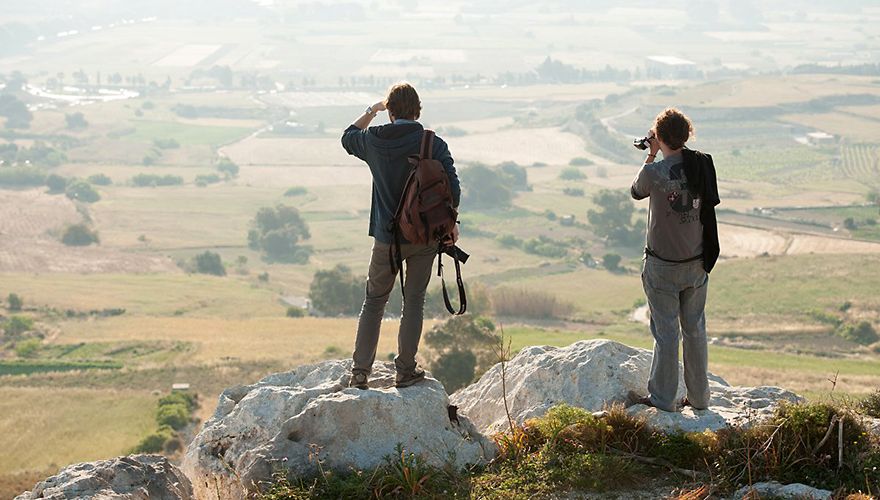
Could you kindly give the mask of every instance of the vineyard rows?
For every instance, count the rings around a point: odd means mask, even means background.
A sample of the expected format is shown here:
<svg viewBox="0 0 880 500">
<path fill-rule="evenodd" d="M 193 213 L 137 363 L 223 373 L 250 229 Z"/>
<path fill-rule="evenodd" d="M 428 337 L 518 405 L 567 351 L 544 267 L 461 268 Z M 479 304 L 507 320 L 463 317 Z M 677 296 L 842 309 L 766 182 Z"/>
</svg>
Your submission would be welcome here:
<svg viewBox="0 0 880 500">
<path fill-rule="evenodd" d="M 841 150 L 842 164 L 842 169 L 845 176 L 858 179 L 861 178 L 874 178 L 880 171 L 880 154 L 878 154 L 878 147 L 873 145 L 859 144 L 843 146 Z"/>
</svg>

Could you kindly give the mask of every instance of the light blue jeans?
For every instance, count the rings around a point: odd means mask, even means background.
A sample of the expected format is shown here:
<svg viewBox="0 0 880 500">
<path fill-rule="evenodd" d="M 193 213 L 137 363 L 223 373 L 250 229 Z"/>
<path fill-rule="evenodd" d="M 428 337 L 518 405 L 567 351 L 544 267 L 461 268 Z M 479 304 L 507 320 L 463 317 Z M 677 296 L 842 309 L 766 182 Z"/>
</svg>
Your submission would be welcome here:
<svg viewBox="0 0 880 500">
<path fill-rule="evenodd" d="M 650 329 L 654 339 L 653 357 L 648 389 L 650 400 L 656 407 L 668 411 L 678 411 L 677 393 L 679 374 L 679 332 L 682 338 L 684 377 L 689 402 L 696 409 L 703 409 L 709 406 L 710 394 L 707 375 L 708 365 L 705 307 L 707 297 L 708 275 L 703 268 L 702 260 L 685 263 L 671 263 L 646 255 L 643 269 L 642 280 L 650 313 Z"/>
</svg>

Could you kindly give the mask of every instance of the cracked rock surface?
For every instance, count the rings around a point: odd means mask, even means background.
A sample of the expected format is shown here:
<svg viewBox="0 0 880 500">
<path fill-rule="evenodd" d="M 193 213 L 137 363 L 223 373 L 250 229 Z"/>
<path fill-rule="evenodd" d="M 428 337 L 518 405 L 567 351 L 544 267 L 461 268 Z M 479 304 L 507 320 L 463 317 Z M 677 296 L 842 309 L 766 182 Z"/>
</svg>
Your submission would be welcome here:
<svg viewBox="0 0 880 500">
<path fill-rule="evenodd" d="M 271 375 L 252 385 L 229 388 L 221 395 L 215 412 L 189 446 L 183 464 L 183 469 L 192 481 L 198 499 L 239 499 L 269 483 L 274 473 L 285 472 L 299 476 L 315 475 L 319 461 L 324 469 L 346 472 L 350 469 L 371 470 L 385 463 L 385 458 L 394 455 L 399 444 L 407 452 L 421 456 L 429 464 L 443 466 L 451 462 L 457 467 L 488 462 L 496 455 L 495 445 L 478 431 L 464 415 L 450 410 L 448 397 L 442 383 L 430 377 L 412 387 L 394 389 L 394 369 L 392 363 L 375 363 L 369 391 L 347 387 L 351 361 L 331 360 Z"/>
<path fill-rule="evenodd" d="M 33 490 L 17 496 L 15 500 L 82 500 L 91 499 L 114 500 L 189 500 L 193 498 L 192 486 L 182 472 L 164 457 L 156 455 L 133 455 L 100 461 L 74 464 L 64 468 L 57 474 L 38 483 Z"/>
<path fill-rule="evenodd" d="M 645 396 L 653 352 L 604 339 L 580 341 L 563 348 L 544 346 L 527 347 L 506 364 L 506 390 L 512 418 L 519 423 L 547 412 L 552 406 L 563 403 L 593 411 L 602 410 L 606 404 L 625 401 L 630 390 Z M 642 405 L 631 406 L 630 412 L 643 415 L 653 427 L 661 430 L 695 432 L 758 422 L 772 414 L 780 401 L 801 401 L 800 397 L 792 392 L 776 387 L 732 387 L 720 377 L 710 374 L 711 406 L 704 410 L 695 410 L 689 407 L 680 412 L 671 413 Z M 500 365 L 495 365 L 474 384 L 456 392 L 450 399 L 483 432 L 502 430 L 508 426 L 504 408 Z M 679 397 L 685 396 L 683 370 L 679 370 Z"/>
</svg>

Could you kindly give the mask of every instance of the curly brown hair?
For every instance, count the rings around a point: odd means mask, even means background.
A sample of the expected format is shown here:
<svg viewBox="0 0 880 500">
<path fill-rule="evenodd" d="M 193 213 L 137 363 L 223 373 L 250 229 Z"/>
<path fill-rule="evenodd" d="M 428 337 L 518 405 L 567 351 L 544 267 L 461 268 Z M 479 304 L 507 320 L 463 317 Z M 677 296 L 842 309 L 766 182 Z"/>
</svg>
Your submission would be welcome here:
<svg viewBox="0 0 880 500">
<path fill-rule="evenodd" d="M 393 117 L 397 119 L 405 119 L 416 120 L 420 117 L 421 107 L 421 103 L 418 95 L 414 87 L 407 82 L 401 82 L 391 86 L 388 91 L 385 101 L 385 105 Z"/>
<path fill-rule="evenodd" d="M 670 148 L 674 150 L 682 148 L 689 138 L 693 135 L 694 129 L 691 120 L 682 112 L 675 108 L 667 108 L 663 112 L 659 113 L 655 119 L 653 129 L 658 138 Z"/>
</svg>

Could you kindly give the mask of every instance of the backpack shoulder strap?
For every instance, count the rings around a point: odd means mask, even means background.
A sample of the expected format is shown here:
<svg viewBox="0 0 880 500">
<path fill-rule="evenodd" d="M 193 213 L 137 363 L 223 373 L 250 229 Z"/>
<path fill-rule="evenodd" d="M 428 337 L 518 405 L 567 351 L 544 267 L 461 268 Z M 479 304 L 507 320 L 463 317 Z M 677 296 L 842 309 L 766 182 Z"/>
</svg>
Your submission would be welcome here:
<svg viewBox="0 0 880 500">
<path fill-rule="evenodd" d="M 435 134 L 433 130 L 429 129 L 425 129 L 423 133 L 420 149 L 419 155 L 420 159 L 431 159 L 433 150 L 433 141 Z"/>
</svg>

